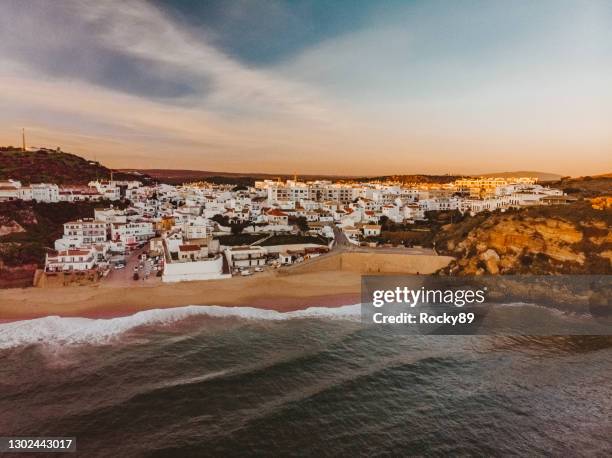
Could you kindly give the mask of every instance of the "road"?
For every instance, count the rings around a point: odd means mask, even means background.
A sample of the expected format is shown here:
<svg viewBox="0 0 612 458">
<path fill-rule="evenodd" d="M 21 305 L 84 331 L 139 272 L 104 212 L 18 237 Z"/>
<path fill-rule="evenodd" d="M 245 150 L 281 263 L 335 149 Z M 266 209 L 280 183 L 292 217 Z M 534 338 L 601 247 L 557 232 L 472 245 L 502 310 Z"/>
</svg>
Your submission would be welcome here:
<svg viewBox="0 0 612 458">
<path fill-rule="evenodd" d="M 138 281 L 133 280 L 134 268 L 139 266 L 140 262 L 140 255 L 147 252 L 147 247 L 144 247 L 133 252 L 126 256 L 126 267 L 118 270 L 112 269 L 111 271 L 104 281 L 114 286 L 152 286 L 161 282 L 160 278 L 155 276 L 156 272 L 151 271 L 151 265 L 150 261 L 146 261 L 142 270 L 138 271 L 139 277 Z M 148 271 L 149 275 L 147 279 L 143 281 L 143 279 Z"/>
<path fill-rule="evenodd" d="M 339 227 L 334 224 L 332 227 L 334 234 L 335 243 L 334 244 L 333 249 L 339 249 L 343 248 L 348 249 L 356 248 L 357 247 L 350 242 L 349 243 L 348 239 L 344 233 Z"/>
</svg>

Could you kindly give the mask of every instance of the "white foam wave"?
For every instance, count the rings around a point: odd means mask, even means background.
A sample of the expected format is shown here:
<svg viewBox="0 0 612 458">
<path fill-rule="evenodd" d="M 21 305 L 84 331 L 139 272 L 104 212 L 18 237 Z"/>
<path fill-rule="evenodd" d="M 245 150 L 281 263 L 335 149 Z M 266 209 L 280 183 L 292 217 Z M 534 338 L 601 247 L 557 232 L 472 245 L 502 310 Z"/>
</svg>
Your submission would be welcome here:
<svg viewBox="0 0 612 458">
<path fill-rule="evenodd" d="M 182 320 L 191 316 L 204 315 L 215 317 L 234 317 L 258 320 L 280 320 L 323 317 L 335 319 L 354 319 L 360 316 L 360 304 L 337 307 L 313 307 L 291 312 L 281 312 L 250 307 L 196 306 L 189 306 L 141 311 L 129 316 L 106 319 L 97 319 L 51 316 L 29 320 L 0 324 L 0 349 L 5 349 L 34 344 L 74 345 L 79 344 L 105 344 L 132 329 L 143 325 L 166 324 Z"/>
<path fill-rule="evenodd" d="M 541 305 L 533 303 L 521 302 L 513 302 L 511 303 L 507 303 L 495 304 L 496 307 L 500 309 L 519 308 L 527 308 L 536 309 L 547 313 L 553 315 L 563 318 L 573 317 L 574 318 L 581 318 L 590 317 L 590 314 L 586 313 L 580 313 L 572 311 L 567 310 L 563 310 L 557 307 Z"/>
</svg>

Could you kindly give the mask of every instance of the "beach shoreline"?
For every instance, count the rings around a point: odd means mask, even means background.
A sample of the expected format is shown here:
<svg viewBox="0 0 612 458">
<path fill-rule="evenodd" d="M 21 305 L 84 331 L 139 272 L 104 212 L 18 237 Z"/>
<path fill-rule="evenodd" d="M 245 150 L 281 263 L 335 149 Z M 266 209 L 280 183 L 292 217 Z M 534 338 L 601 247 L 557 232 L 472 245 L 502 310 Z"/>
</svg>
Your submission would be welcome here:
<svg viewBox="0 0 612 458">
<path fill-rule="evenodd" d="M 337 307 L 361 302 L 361 279 L 363 274 L 394 275 L 431 274 L 451 261 L 451 257 L 426 254 L 409 254 L 380 251 L 341 253 L 322 257 L 282 271 L 270 270 L 247 277 L 237 276 L 227 279 L 170 283 L 143 283 L 136 281 L 114 282 L 102 281 L 92 285 L 10 289 L 0 290 L 0 321 L 24 320 L 53 315 L 67 317 L 106 318 L 129 315 L 144 310 L 195 305 L 212 305 L 234 307 L 251 307 L 282 312 L 289 312 L 314 307 Z"/>
<path fill-rule="evenodd" d="M 283 275 L 268 273 L 246 278 L 236 277 L 231 279 L 174 283 L 160 283 L 153 286 L 113 286 L 102 283 L 94 285 L 48 288 L 32 288 L 8 289 L 0 291 L 0 322 L 8 322 L 33 319 L 47 316 L 78 317 L 103 319 L 130 315 L 145 310 L 196 305 L 211 305 L 233 307 L 249 307 L 286 312 L 301 310 L 311 307 L 337 307 L 360 302 L 361 275 L 357 272 L 339 271 L 318 272 Z"/>
</svg>

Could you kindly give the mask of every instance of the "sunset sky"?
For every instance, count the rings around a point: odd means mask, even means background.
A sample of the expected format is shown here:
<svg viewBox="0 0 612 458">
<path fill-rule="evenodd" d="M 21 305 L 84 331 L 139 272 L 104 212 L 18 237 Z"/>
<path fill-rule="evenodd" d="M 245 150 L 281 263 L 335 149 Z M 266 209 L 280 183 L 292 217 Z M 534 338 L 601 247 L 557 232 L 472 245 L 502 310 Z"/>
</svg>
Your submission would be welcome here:
<svg viewBox="0 0 612 458">
<path fill-rule="evenodd" d="M 21 128 L 26 127 L 30 145 L 57 147 L 98 160 L 110 167 L 183 168 L 219 171 L 348 174 L 463 173 L 534 170 L 573 175 L 612 172 L 612 2 L 606 0 L 498 1 L 386 1 L 352 0 L 256 1 L 242 0 L 127 2 L 105 2 L 98 0 L 3 0 L 0 6 L 0 144 L 19 144 Z"/>
</svg>

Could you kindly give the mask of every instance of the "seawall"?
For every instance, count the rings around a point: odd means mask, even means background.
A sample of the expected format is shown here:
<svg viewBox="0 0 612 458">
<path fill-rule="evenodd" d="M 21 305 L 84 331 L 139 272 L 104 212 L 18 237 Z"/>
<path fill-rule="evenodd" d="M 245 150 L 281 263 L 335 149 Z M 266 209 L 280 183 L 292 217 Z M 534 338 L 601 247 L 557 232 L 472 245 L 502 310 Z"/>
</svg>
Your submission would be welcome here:
<svg viewBox="0 0 612 458">
<path fill-rule="evenodd" d="M 343 253 L 334 253 L 316 258 L 300 264 L 281 270 L 279 274 L 293 274 L 335 270 L 355 272 L 364 274 L 387 273 L 420 274 L 431 274 L 448 265 L 455 258 L 447 256 L 393 253 L 359 252 L 347 252 Z"/>
</svg>

